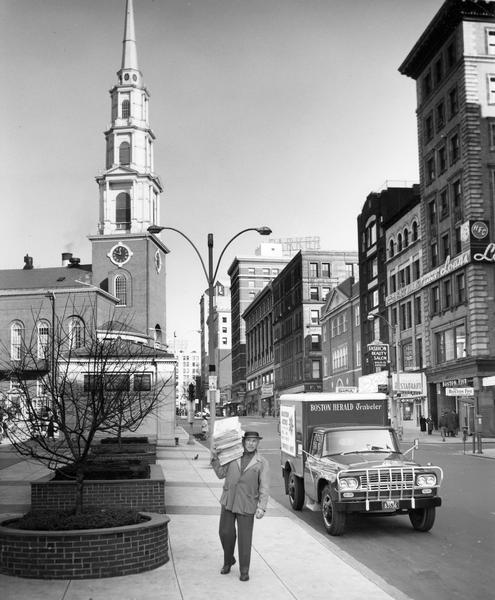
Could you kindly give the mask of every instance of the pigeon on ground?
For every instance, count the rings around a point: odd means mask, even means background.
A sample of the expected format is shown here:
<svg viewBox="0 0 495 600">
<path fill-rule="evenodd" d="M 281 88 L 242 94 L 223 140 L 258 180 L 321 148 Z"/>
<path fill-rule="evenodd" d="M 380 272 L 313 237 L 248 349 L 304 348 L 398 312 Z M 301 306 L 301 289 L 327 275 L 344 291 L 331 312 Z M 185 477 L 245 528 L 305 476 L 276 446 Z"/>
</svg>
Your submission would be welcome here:
<svg viewBox="0 0 495 600">
<path fill-rule="evenodd" d="M 196 454 L 193 458 L 193 460 L 197 460 L 199 456 L 199 454 Z"/>
</svg>

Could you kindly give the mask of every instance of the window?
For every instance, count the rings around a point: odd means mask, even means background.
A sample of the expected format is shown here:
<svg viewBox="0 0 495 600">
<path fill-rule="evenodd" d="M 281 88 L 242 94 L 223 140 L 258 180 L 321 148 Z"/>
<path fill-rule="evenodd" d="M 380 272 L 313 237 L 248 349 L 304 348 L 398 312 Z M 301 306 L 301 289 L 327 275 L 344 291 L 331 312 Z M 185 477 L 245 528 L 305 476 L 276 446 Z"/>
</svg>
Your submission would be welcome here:
<svg viewBox="0 0 495 600">
<path fill-rule="evenodd" d="M 432 89 L 431 73 L 429 71 L 424 77 L 422 82 L 422 86 L 423 98 L 424 99 L 431 93 Z"/>
<path fill-rule="evenodd" d="M 458 181 L 453 182 L 451 187 L 453 203 L 454 216 L 456 221 L 462 219 L 462 213 L 461 204 L 462 198 L 461 185 L 460 180 L 456 180 Z"/>
<path fill-rule="evenodd" d="M 263 268 L 262 270 L 262 274 L 265 276 L 269 275 L 270 273 L 270 269 L 268 268 Z"/>
<path fill-rule="evenodd" d="M 311 362 L 312 374 L 312 379 L 319 379 L 321 376 L 321 364 L 319 359 L 317 360 L 313 359 Z"/>
<path fill-rule="evenodd" d="M 313 300 L 319 300 L 319 291 L 318 287 L 310 287 L 310 299 Z"/>
<path fill-rule="evenodd" d="M 443 292 L 444 299 L 443 297 L 444 304 L 443 302 L 444 309 L 447 309 L 451 307 L 452 303 L 452 283 L 450 279 L 448 279 L 443 281 Z"/>
<path fill-rule="evenodd" d="M 457 89 L 455 86 L 449 93 L 449 117 L 451 118 L 457 114 L 458 110 L 458 94 Z"/>
<path fill-rule="evenodd" d="M 128 99 L 126 99 L 122 101 L 121 109 L 122 117 L 123 118 L 125 119 L 130 117 L 130 103 Z"/>
<path fill-rule="evenodd" d="M 420 277 L 420 261 L 419 259 L 415 259 L 412 266 L 413 274 L 413 281 L 419 279 Z"/>
<path fill-rule="evenodd" d="M 446 171 L 447 165 L 446 150 L 445 146 L 443 146 L 439 148 L 438 153 L 438 161 L 439 173 L 442 173 Z"/>
<path fill-rule="evenodd" d="M 417 241 L 418 239 L 418 224 L 415 220 L 412 225 L 412 241 Z"/>
<path fill-rule="evenodd" d="M 227 333 L 227 327 L 222 327 L 222 333 Z"/>
<path fill-rule="evenodd" d="M 84 325 L 81 319 L 77 317 L 73 317 L 69 322 L 69 341 L 71 349 L 81 348 L 84 344 Z"/>
<path fill-rule="evenodd" d="M 248 274 L 250 275 L 254 275 L 255 273 L 255 268 L 249 267 L 248 270 Z"/>
<path fill-rule="evenodd" d="M 318 263 L 310 262 L 309 265 L 309 275 L 310 277 L 317 278 L 319 275 Z"/>
<path fill-rule="evenodd" d="M 407 248 L 409 244 L 409 230 L 406 228 L 405 227 L 403 234 L 403 240 L 404 248 Z"/>
<path fill-rule="evenodd" d="M 319 311 L 317 310 L 311 310 L 310 313 L 310 323 L 313 324 L 318 324 L 319 322 Z"/>
<path fill-rule="evenodd" d="M 451 165 L 455 163 L 459 159 L 460 155 L 459 137 L 458 134 L 454 134 L 450 139 L 450 163 Z"/>
<path fill-rule="evenodd" d="M 449 213 L 449 207 L 448 192 L 447 188 L 446 188 L 441 191 L 440 196 L 440 218 L 443 219 L 447 217 Z"/>
<path fill-rule="evenodd" d="M 322 299 L 326 299 L 327 295 L 330 293 L 331 289 L 330 287 L 322 287 Z"/>
<path fill-rule="evenodd" d="M 444 127 L 445 123 L 445 105 L 443 101 L 436 107 L 436 121 L 437 131 L 441 130 Z"/>
<path fill-rule="evenodd" d="M 434 115 L 430 114 L 426 117 L 424 126 L 425 128 L 425 141 L 428 142 L 433 138 L 434 131 L 433 120 L 433 116 Z"/>
<path fill-rule="evenodd" d="M 223 345 L 227 345 L 228 343 L 228 338 L 226 337 L 222 337 L 222 343 Z"/>
<path fill-rule="evenodd" d="M 442 80 L 443 76 L 443 66 L 442 59 L 441 57 L 435 62 L 434 69 L 435 83 L 437 84 Z"/>
<path fill-rule="evenodd" d="M 421 296 L 417 296 L 414 300 L 415 310 L 415 323 L 418 325 L 422 323 L 422 311 L 421 300 Z"/>
<path fill-rule="evenodd" d="M 130 165 L 131 161 L 131 148 L 129 142 L 125 141 L 119 145 L 119 164 L 122 165 Z"/>
<path fill-rule="evenodd" d="M 400 252 L 402 251 L 402 234 L 399 233 L 397 239 L 397 251 Z"/>
<path fill-rule="evenodd" d="M 489 125 L 489 134 L 490 144 L 490 148 L 492 151 L 495 147 L 495 122 L 490 122 Z"/>
<path fill-rule="evenodd" d="M 361 366 L 361 345 L 360 341 L 357 341 L 355 345 L 355 350 L 356 366 L 359 367 Z"/>
<path fill-rule="evenodd" d="M 130 229 L 131 221 L 131 199 L 129 194 L 125 192 L 122 192 L 117 195 L 116 200 L 116 229 L 123 229 L 127 230 Z"/>
<path fill-rule="evenodd" d="M 255 286 L 255 281 L 253 280 L 249 280 L 248 283 L 248 287 L 250 288 L 254 288 Z"/>
<path fill-rule="evenodd" d="M 317 351 L 321 350 L 321 346 L 320 335 L 316 334 L 312 334 L 314 335 L 311 335 L 311 350 L 313 351 Z"/>
<path fill-rule="evenodd" d="M 373 221 L 367 225 L 365 229 L 365 249 L 369 248 L 375 244 L 377 240 L 377 230 L 376 221 Z"/>
<path fill-rule="evenodd" d="M 143 374 L 135 374 L 133 378 L 133 385 L 134 391 L 151 391 L 151 383 L 152 381 L 150 373 L 145 373 Z"/>
<path fill-rule="evenodd" d="M 371 280 L 377 277 L 378 273 L 378 260 L 376 257 L 374 258 L 368 262 L 368 278 Z"/>
<path fill-rule="evenodd" d="M 459 254 L 462 250 L 461 232 L 461 228 L 460 227 L 456 227 L 454 231 L 455 239 L 455 254 Z"/>
<path fill-rule="evenodd" d="M 440 300 L 439 287 L 434 285 L 431 289 L 431 309 L 432 314 L 438 314 L 440 310 Z"/>
<path fill-rule="evenodd" d="M 354 324 L 357 328 L 360 324 L 360 307 L 359 305 L 355 305 L 354 312 Z"/>
<path fill-rule="evenodd" d="M 431 184 L 434 181 L 435 177 L 435 162 L 434 157 L 430 157 L 426 162 L 426 180 L 427 184 Z"/>
<path fill-rule="evenodd" d="M 429 221 L 430 225 L 435 225 L 436 223 L 436 205 L 434 200 L 429 203 L 428 207 Z"/>
<path fill-rule="evenodd" d="M 50 327 L 48 321 L 40 321 L 37 325 L 37 359 L 48 359 L 49 339 Z"/>
<path fill-rule="evenodd" d="M 390 257 L 393 257 L 395 253 L 394 242 L 394 241 L 392 238 L 389 243 L 389 253 Z"/>
<path fill-rule="evenodd" d="M 442 257 L 444 261 L 445 261 L 448 256 L 450 256 L 450 247 L 449 234 L 447 233 L 442 236 Z"/>
<path fill-rule="evenodd" d="M 14 322 L 11 326 L 11 345 L 10 354 L 12 360 L 20 360 L 22 357 L 22 351 L 24 339 L 24 327 L 22 323 L 18 322 Z"/>
<path fill-rule="evenodd" d="M 129 391 L 130 387 L 130 376 L 126 374 L 111 374 L 107 375 L 104 375 L 104 386 L 106 391 Z"/>
<path fill-rule="evenodd" d="M 456 276 L 457 303 L 460 304 L 465 303 L 466 301 L 465 273 L 461 273 Z"/>
<path fill-rule="evenodd" d="M 435 242 L 431 244 L 431 266 L 434 267 L 438 266 L 438 244 Z"/>
<path fill-rule="evenodd" d="M 495 103 L 495 76 L 491 74 L 488 78 L 488 102 L 491 104 Z"/>
<path fill-rule="evenodd" d="M 435 334 L 436 344 L 436 350 L 437 362 L 441 363 L 461 358 L 466 354 L 466 338 L 465 327 L 464 325 L 460 325 Z"/>
<path fill-rule="evenodd" d="M 227 317 L 223 316 L 222 319 L 222 323 L 227 323 Z"/>
<path fill-rule="evenodd" d="M 273 270 L 272 268 L 272 275 L 276 276 L 277 274 L 278 276 L 279 270 L 278 268 L 274 268 Z"/>
<path fill-rule="evenodd" d="M 119 300 L 118 306 L 127 306 L 127 280 L 125 275 L 117 275 L 115 278 L 115 292 L 114 294 Z"/>
<path fill-rule="evenodd" d="M 397 309 L 395 306 L 391 311 L 391 321 L 393 326 L 397 326 L 398 321 L 397 320 Z"/>
<path fill-rule="evenodd" d="M 447 48 L 447 64 L 449 68 L 453 67 L 456 61 L 456 54 L 455 41 L 452 41 Z"/>
<path fill-rule="evenodd" d="M 330 263 L 322 263 L 321 266 L 321 276 L 327 278 L 331 277 Z"/>
<path fill-rule="evenodd" d="M 378 296 L 378 290 L 374 290 L 374 291 L 369 292 L 368 299 L 368 306 L 369 310 L 371 310 L 376 307 L 378 306 L 379 299 Z"/>
<path fill-rule="evenodd" d="M 397 288 L 397 278 L 395 273 L 390 276 L 390 292 L 392 293 L 396 292 Z"/>
<path fill-rule="evenodd" d="M 417 368 L 421 368 L 424 366 L 423 363 L 423 351 L 422 338 L 417 338 L 416 343 L 416 364 Z"/>
</svg>

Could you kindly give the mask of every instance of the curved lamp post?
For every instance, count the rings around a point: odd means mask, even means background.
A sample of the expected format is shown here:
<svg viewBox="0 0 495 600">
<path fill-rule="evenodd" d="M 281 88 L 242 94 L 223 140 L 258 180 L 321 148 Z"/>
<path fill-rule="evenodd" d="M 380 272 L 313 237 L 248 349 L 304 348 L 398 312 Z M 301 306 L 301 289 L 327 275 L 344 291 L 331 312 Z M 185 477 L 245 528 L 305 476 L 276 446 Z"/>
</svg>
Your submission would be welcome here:
<svg viewBox="0 0 495 600">
<path fill-rule="evenodd" d="M 216 377 L 216 367 L 214 359 L 213 311 L 214 285 L 221 261 L 225 252 L 232 242 L 241 235 L 250 231 L 255 231 L 261 235 L 270 235 L 273 231 L 268 227 L 264 226 L 258 227 L 252 227 L 244 229 L 235 234 L 224 246 L 215 265 L 213 255 L 214 239 L 212 233 L 208 233 L 207 237 L 208 255 L 208 266 L 206 266 L 202 256 L 197 247 L 188 236 L 178 229 L 173 227 L 165 226 L 152 225 L 147 229 L 150 234 L 157 234 L 164 230 L 170 230 L 177 233 L 186 239 L 193 248 L 199 259 L 208 284 L 208 319 L 207 323 L 208 331 L 208 345 L 209 377 Z M 216 381 L 213 389 L 208 390 L 210 413 L 210 439 L 212 444 L 215 419 L 216 415 Z"/>
<path fill-rule="evenodd" d="M 389 328 L 392 334 L 395 353 L 396 383 L 396 392 L 392 399 L 392 382 L 390 382 L 389 389 L 389 393 L 391 400 L 391 418 L 392 426 L 396 429 L 399 439 L 402 440 L 402 425 L 400 399 L 398 395 L 400 388 L 400 371 L 399 362 L 400 358 L 399 353 L 399 326 L 398 324 L 394 327 L 385 317 L 377 313 L 367 314 L 367 320 L 373 321 L 377 318 L 383 320 Z M 389 359 L 389 373 L 391 379 L 391 363 Z"/>
</svg>

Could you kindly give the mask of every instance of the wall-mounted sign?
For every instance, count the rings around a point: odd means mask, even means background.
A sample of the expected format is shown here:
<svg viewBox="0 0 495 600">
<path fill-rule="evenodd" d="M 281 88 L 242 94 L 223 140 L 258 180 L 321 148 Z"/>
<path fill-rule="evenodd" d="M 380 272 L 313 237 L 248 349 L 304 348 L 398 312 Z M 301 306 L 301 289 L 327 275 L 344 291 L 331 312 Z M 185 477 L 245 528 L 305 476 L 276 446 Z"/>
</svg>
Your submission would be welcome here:
<svg viewBox="0 0 495 600">
<path fill-rule="evenodd" d="M 354 386 L 336 386 L 336 392 L 339 393 L 356 393 L 358 392 L 358 388 Z"/>
<path fill-rule="evenodd" d="M 266 383 L 261 385 L 261 399 L 273 396 L 273 384 L 266 384 Z"/>
<path fill-rule="evenodd" d="M 455 387 L 453 388 L 445 388 L 446 397 L 447 396 L 474 396 L 474 388 L 472 387 Z"/>
<path fill-rule="evenodd" d="M 490 241 L 489 221 L 479 219 L 466 221 L 461 227 L 461 241 L 469 243 L 472 260 L 475 263 L 495 263 L 495 243 Z"/>
<path fill-rule="evenodd" d="M 367 349 L 373 363 L 375 367 L 382 367 L 386 366 L 389 360 L 389 345 L 378 341 L 376 341 L 367 345 Z"/>
<path fill-rule="evenodd" d="M 470 250 L 467 250 L 452 258 L 448 255 L 444 264 L 423 275 L 418 279 L 386 297 L 385 301 L 386 307 L 408 296 L 422 288 L 466 265 L 470 262 L 471 256 Z"/>
<path fill-rule="evenodd" d="M 455 378 L 447 380 L 442 381 L 442 385 L 444 388 L 465 387 L 473 387 L 473 380 L 472 376 L 467 378 Z"/>
</svg>

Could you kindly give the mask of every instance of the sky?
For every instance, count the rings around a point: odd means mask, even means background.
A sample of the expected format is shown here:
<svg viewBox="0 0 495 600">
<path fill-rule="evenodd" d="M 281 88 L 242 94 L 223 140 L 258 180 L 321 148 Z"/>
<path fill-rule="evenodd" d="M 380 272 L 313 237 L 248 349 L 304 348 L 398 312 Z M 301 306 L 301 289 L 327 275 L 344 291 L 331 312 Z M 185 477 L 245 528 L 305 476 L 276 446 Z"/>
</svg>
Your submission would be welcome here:
<svg viewBox="0 0 495 600">
<path fill-rule="evenodd" d="M 399 74 L 398 68 L 441 5 L 443 0 L 134 0 L 138 60 L 150 98 L 150 124 L 156 136 L 154 147 L 155 170 L 165 187 L 161 199 L 161 225 L 178 228 L 191 238 L 207 261 L 207 233 L 213 233 L 216 259 L 229 239 L 243 228 L 267 225 L 273 230 L 271 238 L 319 236 L 322 250 L 357 251 L 357 218 L 369 192 L 379 191 L 386 181 L 418 182 L 415 82 Z M 110 88 L 116 84 L 121 61 L 125 0 L 0 0 L 0 60 L 2 125 L 0 157 L 3 173 L 0 200 L 3 218 L 0 224 L 0 269 L 22 268 L 26 252 L 34 258 L 34 267 L 60 266 L 63 251 L 71 251 L 85 263 L 91 263 L 91 245 L 86 236 L 97 233 L 99 192 L 95 178 L 104 168 L 105 145 L 103 133 L 110 125 Z M 161 238 L 171 251 L 167 258 L 167 336 L 185 340 L 199 350 L 199 300 L 207 284 L 195 251 L 175 232 L 162 232 Z M 227 271 L 235 256 L 253 255 L 262 238 L 252 231 L 238 238 L 225 252 L 218 278 L 228 284 Z"/>
</svg>

